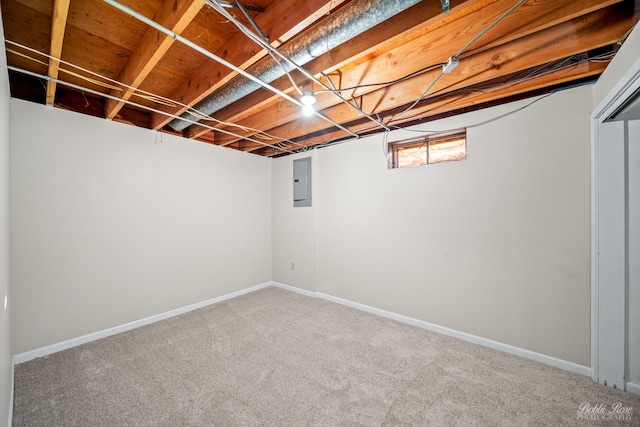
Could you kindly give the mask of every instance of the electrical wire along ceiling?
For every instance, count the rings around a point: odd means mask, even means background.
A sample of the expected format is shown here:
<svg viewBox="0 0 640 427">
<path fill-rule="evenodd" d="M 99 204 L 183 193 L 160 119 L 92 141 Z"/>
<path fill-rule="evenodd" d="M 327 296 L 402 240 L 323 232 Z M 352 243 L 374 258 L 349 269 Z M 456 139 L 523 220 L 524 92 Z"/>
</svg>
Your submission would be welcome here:
<svg viewBox="0 0 640 427">
<path fill-rule="evenodd" d="M 265 156 L 284 155 L 514 100 L 549 93 L 563 88 L 596 80 L 613 58 L 638 18 L 638 1 L 630 0 L 263 0 L 1 0 L 11 93 L 14 97 Z"/>
</svg>

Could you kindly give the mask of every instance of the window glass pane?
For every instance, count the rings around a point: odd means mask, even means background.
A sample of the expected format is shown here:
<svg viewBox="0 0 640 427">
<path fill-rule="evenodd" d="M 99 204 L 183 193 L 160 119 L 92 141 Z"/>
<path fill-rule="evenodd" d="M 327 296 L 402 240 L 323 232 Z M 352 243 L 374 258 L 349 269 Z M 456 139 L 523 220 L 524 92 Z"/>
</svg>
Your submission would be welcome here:
<svg viewBox="0 0 640 427">
<path fill-rule="evenodd" d="M 420 165 L 426 163 L 426 143 L 422 143 L 418 145 L 412 145 L 401 147 L 397 147 L 396 152 L 396 161 L 397 163 L 395 167 L 401 168 Z"/>
<path fill-rule="evenodd" d="M 462 160 L 466 158 L 466 138 L 462 137 L 462 138 L 439 140 L 431 141 L 429 144 L 429 163 L 436 163 L 450 161 Z"/>
<path fill-rule="evenodd" d="M 388 166 L 390 168 L 402 168 L 435 163 L 455 161 L 466 159 L 466 129 L 458 131 L 450 131 L 431 134 L 422 138 L 417 138 L 401 141 L 389 143 L 389 150 L 392 154 Z"/>
</svg>

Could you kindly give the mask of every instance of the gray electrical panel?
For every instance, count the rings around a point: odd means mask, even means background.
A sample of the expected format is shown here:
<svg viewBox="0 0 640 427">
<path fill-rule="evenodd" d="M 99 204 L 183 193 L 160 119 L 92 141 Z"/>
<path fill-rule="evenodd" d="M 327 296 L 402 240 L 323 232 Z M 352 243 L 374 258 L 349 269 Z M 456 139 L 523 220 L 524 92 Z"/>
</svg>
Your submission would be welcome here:
<svg viewBox="0 0 640 427">
<path fill-rule="evenodd" d="M 293 189 L 294 207 L 311 207 L 311 157 L 307 157 L 305 158 L 293 160 Z"/>
</svg>

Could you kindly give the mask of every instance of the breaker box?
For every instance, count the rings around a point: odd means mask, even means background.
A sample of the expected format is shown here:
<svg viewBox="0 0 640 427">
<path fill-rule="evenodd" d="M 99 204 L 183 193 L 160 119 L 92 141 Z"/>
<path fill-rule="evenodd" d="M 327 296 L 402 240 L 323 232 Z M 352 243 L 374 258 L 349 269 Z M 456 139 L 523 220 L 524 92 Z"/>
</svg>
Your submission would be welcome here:
<svg viewBox="0 0 640 427">
<path fill-rule="evenodd" d="M 311 205 L 311 157 L 310 157 L 293 160 L 293 189 L 294 207 L 310 207 Z"/>
</svg>

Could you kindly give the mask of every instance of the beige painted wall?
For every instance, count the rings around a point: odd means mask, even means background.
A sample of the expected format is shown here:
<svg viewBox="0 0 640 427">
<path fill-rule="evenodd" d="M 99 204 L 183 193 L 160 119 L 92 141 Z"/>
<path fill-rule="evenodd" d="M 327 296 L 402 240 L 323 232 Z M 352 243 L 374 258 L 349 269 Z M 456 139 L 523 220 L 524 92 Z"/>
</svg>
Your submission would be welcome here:
<svg viewBox="0 0 640 427">
<path fill-rule="evenodd" d="M 316 291 L 316 211 L 319 201 L 317 186 L 318 167 L 316 150 L 272 160 L 272 183 L 274 190 L 272 196 L 272 220 L 273 242 L 272 250 L 273 264 L 272 276 L 274 281 L 287 284 L 292 284 L 303 289 Z M 293 207 L 293 160 L 312 156 L 312 207 Z"/>
<path fill-rule="evenodd" d="M 12 358 L 9 302 L 10 282 L 10 156 L 10 101 L 8 77 L 6 70 L 6 58 L 2 20 L 0 19 L 0 162 L 0 426 L 5 425 L 8 421 L 10 399 Z"/>
<path fill-rule="evenodd" d="M 627 245 L 629 264 L 627 268 L 627 278 L 628 282 L 627 297 L 628 310 L 627 317 L 628 331 L 626 380 L 637 385 L 640 384 L 640 265 L 637 260 L 640 259 L 640 131 L 640 120 L 633 120 L 628 123 L 627 131 L 629 144 L 627 154 L 628 162 L 628 187 L 626 193 L 628 197 L 627 203 L 628 217 L 628 240 Z M 640 25 L 636 25 L 613 60 L 594 86 L 593 106 L 596 111 L 606 97 L 624 88 L 621 84 L 626 85 L 634 80 L 633 74 L 637 68 L 637 64 L 640 59 Z"/>
<path fill-rule="evenodd" d="M 316 286 L 318 291 L 583 365 L 590 365 L 590 329 L 589 116 L 591 109 L 592 87 L 582 87 L 558 93 L 501 120 L 468 130 L 468 160 L 399 170 L 387 170 L 381 134 L 317 151 L 317 180 Z M 424 129 L 443 130 L 467 126 L 518 108 L 531 101 L 523 101 L 426 124 Z M 289 192 L 290 157 L 274 162 L 273 219 L 294 216 L 293 208 L 274 202 Z M 295 238 L 274 240 L 274 253 L 298 252 L 302 244 Z M 398 131 L 391 133 L 390 140 L 402 139 L 416 134 Z M 290 277 L 289 285 L 306 287 L 306 283 Z M 310 246 L 314 236 L 304 235 L 304 243 Z"/>
<path fill-rule="evenodd" d="M 16 354 L 181 307 L 271 280 L 271 163 L 269 159 L 167 135 L 157 144 L 155 132 L 13 99 L 12 103 L 13 221 L 13 345 Z"/>
<path fill-rule="evenodd" d="M 628 155 L 628 183 L 629 187 L 628 192 L 629 196 L 628 203 L 628 227 L 629 231 L 628 252 L 629 263 L 628 268 L 628 345 L 628 381 L 640 385 L 640 252 L 640 120 L 633 120 L 628 123 L 629 140 Z"/>
</svg>

